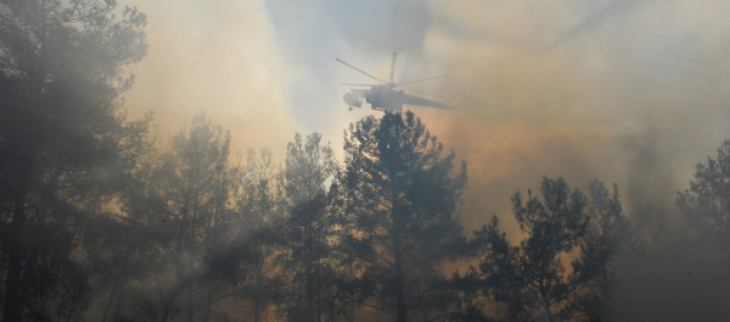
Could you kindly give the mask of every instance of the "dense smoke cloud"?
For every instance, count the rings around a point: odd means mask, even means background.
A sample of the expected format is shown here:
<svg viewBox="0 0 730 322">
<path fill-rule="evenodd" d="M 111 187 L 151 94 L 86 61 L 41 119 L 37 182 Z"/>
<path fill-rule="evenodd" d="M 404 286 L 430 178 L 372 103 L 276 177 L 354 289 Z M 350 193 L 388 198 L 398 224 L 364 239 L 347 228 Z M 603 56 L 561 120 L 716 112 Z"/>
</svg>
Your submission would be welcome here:
<svg viewBox="0 0 730 322">
<path fill-rule="evenodd" d="M 231 130 L 235 150 L 268 145 L 279 159 L 283 146 L 294 132 L 321 131 L 339 155 L 342 128 L 370 112 L 365 110 L 347 113 L 339 97 L 347 90 L 336 83 L 369 81 L 361 75 L 333 62 L 337 56 L 380 77 L 387 77 L 391 51 L 399 51 L 396 82 L 451 73 L 450 80 L 413 84 L 406 89 L 440 94 L 440 100 L 453 104 L 461 98 L 455 91 L 470 92 L 483 103 L 455 112 L 411 107 L 435 135 L 469 164 L 469 184 L 461 219 L 467 234 L 482 225 L 496 212 L 513 241 L 519 239 L 518 228 L 511 215 L 509 196 L 517 190 L 536 189 L 542 176 L 565 177 L 573 188 L 583 189 L 592 178 L 619 184 L 629 216 L 637 216 L 651 207 L 667 215 L 670 229 L 676 230 L 684 224 L 674 205 L 675 192 L 687 188 L 695 163 L 703 161 L 726 135 L 730 115 L 726 112 L 730 62 L 727 14 L 730 9 L 722 1 L 642 1 L 604 0 L 537 4 L 529 1 L 456 1 L 385 1 L 362 3 L 319 1 L 306 5 L 281 1 L 261 3 L 224 2 L 212 6 L 189 3 L 171 6 L 137 6 L 149 16 L 150 55 L 132 71 L 138 74 L 136 89 L 127 98 L 132 111 L 154 110 L 164 132 L 174 131 L 190 114 L 205 107 L 214 121 Z"/>
<path fill-rule="evenodd" d="M 452 3 L 433 1 L 384 1 L 362 4 L 321 1 L 308 7 L 279 1 L 266 3 L 278 40 L 290 62 L 310 71 L 288 95 L 302 105 L 311 100 L 333 107 L 309 107 L 293 111 L 294 116 L 339 144 L 339 133 L 346 124 L 370 112 L 357 110 L 345 115 L 338 94 L 328 100 L 321 94 L 332 90 L 339 94 L 349 90 L 336 86 L 340 81 L 368 82 L 367 78 L 331 61 L 336 55 L 382 78 L 388 73 L 391 50 L 399 53 L 395 82 L 450 73 L 452 79 L 408 85 L 404 89 L 440 94 L 440 101 L 455 104 L 460 98 L 455 91 L 470 92 L 485 104 L 454 113 L 410 106 L 445 143 L 470 164 L 470 189 L 464 221 L 467 230 L 480 226 L 491 212 L 509 215 L 509 195 L 514 191 L 536 186 L 542 176 L 565 176 L 574 187 L 581 188 L 592 178 L 618 183 L 631 208 L 650 202 L 668 211 L 673 211 L 674 192 L 685 187 L 695 163 L 711 152 L 721 140 L 727 115 L 721 109 L 728 96 L 721 90 L 728 80 L 718 71 L 729 66 L 722 37 L 726 32 L 720 19 L 705 21 L 723 11 L 723 3 L 706 1 L 691 6 L 678 2 L 628 1 L 571 2 L 537 5 L 529 2 L 463 1 Z M 333 82 L 329 87 L 310 80 L 319 78 Z"/>
<path fill-rule="evenodd" d="M 699 1 L 691 5 L 676 1 L 614 1 L 549 3 L 461 1 L 449 4 L 437 1 L 381 1 L 377 3 L 359 4 L 322 1 L 307 6 L 283 2 L 225 2 L 210 6 L 189 2 L 173 5 L 131 3 L 149 16 L 150 55 L 131 71 L 138 75 L 135 89 L 126 98 L 133 115 L 152 109 L 163 132 L 172 132 L 191 114 L 204 107 L 212 119 L 233 132 L 234 150 L 267 146 L 277 152 L 295 131 L 320 131 L 338 147 L 343 128 L 369 111 L 346 113 L 339 96 L 347 90 L 336 84 L 341 81 L 363 81 L 358 74 L 334 63 L 332 57 L 341 57 L 381 77 L 387 75 L 391 51 L 399 51 L 396 81 L 451 73 L 451 80 L 415 84 L 405 88 L 441 94 L 441 100 L 453 104 L 461 98 L 454 92 L 475 90 L 474 96 L 484 103 L 455 113 L 410 106 L 445 143 L 470 164 L 470 197 L 490 204 L 474 205 L 475 218 L 465 215 L 466 228 L 478 227 L 489 212 L 509 213 L 508 196 L 516 190 L 535 187 L 542 175 L 566 177 L 575 187 L 582 188 L 590 178 L 618 182 L 629 204 L 636 206 L 650 201 L 672 212 L 674 192 L 686 186 L 694 164 L 713 152 L 726 130 L 727 77 L 721 72 L 730 66 L 723 13 L 729 9 L 721 1 Z"/>
<path fill-rule="evenodd" d="M 174 133 L 197 112 L 204 109 L 214 123 L 232 131 L 232 150 L 243 151 L 249 148 L 282 147 L 293 137 L 295 122 L 288 113 L 289 106 L 283 94 L 283 84 L 287 83 L 294 73 L 284 65 L 272 37 L 272 29 L 263 12 L 265 6 L 257 1 L 219 1 L 214 4 L 191 1 L 165 1 L 141 2 L 123 0 L 122 5 L 135 6 L 148 16 L 147 32 L 149 45 L 149 53 L 142 62 L 133 66 L 130 71 L 136 75 L 135 87 L 126 97 L 126 106 L 131 112 L 131 116 L 137 116 L 150 110 L 154 112 L 155 122 L 160 128 L 160 139 L 166 142 L 168 133 Z"/>
<path fill-rule="evenodd" d="M 729 136 L 730 5 L 718 0 L 565 0 L 539 3 L 532 1 L 301 1 L 224 0 L 215 2 L 122 0 L 122 5 L 137 6 L 150 23 L 146 27 L 149 54 L 141 31 L 145 21 L 137 12 L 111 8 L 115 1 L 18 1 L 2 4 L 0 100 L 7 125 L 1 134 L 4 318 L 12 322 L 31 312 L 38 319 L 116 319 L 177 321 L 266 316 L 298 320 L 386 320 L 371 307 L 406 321 L 406 315 L 454 314 L 465 321 L 491 310 L 501 316 L 504 303 L 518 321 L 529 316 L 605 317 L 607 320 L 719 320 L 728 315 L 727 209 L 717 210 L 691 194 L 711 196 L 725 207 L 725 187 L 677 195 L 689 186 L 695 166 Z M 470 92 L 478 101 L 453 112 L 406 105 L 457 159 L 469 163 L 449 175 L 450 159 L 411 143 L 428 140 L 411 113 L 385 115 L 368 107 L 348 112 L 341 96 L 352 88 L 339 82 L 368 83 L 375 81 L 334 61 L 339 58 L 388 80 L 393 50 L 398 52 L 394 83 L 447 74 L 449 78 L 403 86 L 406 91 L 437 93 L 437 101 L 457 106 Z M 118 89 L 131 120 L 153 110 L 159 144 L 148 145 L 145 122 L 125 124 L 114 114 Z M 535 196 L 544 193 L 548 210 L 521 208 L 518 197 L 513 215 L 509 195 L 531 188 Z M 585 208 L 579 193 L 565 201 L 564 176 L 571 188 L 586 190 L 589 181 L 617 182 L 621 197 L 594 182 Z M 116 67 L 137 75 L 132 91 L 124 91 Z M 726 182 L 725 173 L 709 166 L 703 182 Z M 478 273 L 450 274 L 479 262 Z M 269 147 L 259 153 L 249 152 L 242 161 L 240 151 Z M 474 235 L 494 214 L 500 218 Z"/>
<path fill-rule="evenodd" d="M 635 223 L 650 221 L 648 230 L 656 231 L 664 225 L 670 236 L 689 236 L 687 225 L 674 204 L 676 191 L 687 189 L 696 163 L 704 161 L 727 135 L 729 116 L 727 112 L 730 58 L 727 50 L 728 22 L 722 18 L 730 8 L 720 1 L 702 1 L 689 4 L 678 1 L 602 1 L 598 3 L 570 2 L 539 5 L 525 1 L 486 4 L 474 1 L 470 5 L 441 7 L 431 13 L 439 16 L 428 35 L 425 51 L 438 52 L 446 69 L 451 70 L 457 87 L 466 92 L 472 88 L 483 105 L 455 113 L 418 110 L 425 123 L 462 157 L 469 162 L 470 186 L 463 215 L 465 228 L 475 227 L 487 220 L 486 213 L 495 212 L 500 217 L 513 241 L 519 240 L 518 227 L 511 219 L 508 198 L 515 190 L 536 189 L 541 176 L 564 176 L 573 187 L 583 189 L 591 178 L 618 183 L 627 213 Z M 683 248 L 678 240 L 664 246 L 676 250 L 671 253 L 659 252 L 649 257 L 638 255 L 618 258 L 617 271 L 626 272 L 622 280 L 613 282 L 607 316 L 622 321 L 639 321 L 659 317 L 673 321 L 692 319 L 720 320 L 726 314 L 717 300 L 724 301 L 719 281 L 727 280 L 726 262 L 691 257 L 700 250 Z"/>
<path fill-rule="evenodd" d="M 468 231 L 481 225 L 492 212 L 509 217 L 509 194 L 536 186 L 542 176 L 563 176 L 578 189 L 594 178 L 619 184 L 630 210 L 648 203 L 675 214 L 674 193 L 686 187 L 694 164 L 704 159 L 723 138 L 729 116 L 726 112 L 728 78 L 722 71 L 730 67 L 724 12 L 730 10 L 722 1 L 701 1 L 688 4 L 678 1 L 577 1 L 536 5 L 527 1 L 496 2 L 384 1 L 364 4 L 321 1 L 306 6 L 281 1 L 255 2 L 223 2 L 210 7 L 191 2 L 174 6 L 135 4 L 149 16 L 150 55 L 132 70 L 138 75 L 136 89 L 126 97 L 132 113 L 152 109 L 164 132 L 173 131 L 187 116 L 204 107 L 213 120 L 233 131 L 234 150 L 267 146 L 277 152 L 295 131 L 318 131 L 339 147 L 343 128 L 369 111 L 343 112 L 339 81 L 363 81 L 358 74 L 332 61 L 336 55 L 384 78 L 390 66 L 390 51 L 399 51 L 396 81 L 451 73 L 451 80 L 413 84 L 405 89 L 441 94 L 441 100 L 453 104 L 460 99 L 456 91 L 473 93 L 483 103 L 455 113 L 410 106 L 438 136 L 470 165 L 470 184 L 463 221 Z"/>
<path fill-rule="evenodd" d="M 673 213 L 674 192 L 686 187 L 694 165 L 712 152 L 723 137 L 729 115 L 725 112 L 728 78 L 718 71 L 729 67 L 730 55 L 726 54 L 727 23 L 719 18 L 728 8 L 721 2 L 703 1 L 688 5 L 678 1 L 660 2 L 607 1 L 554 3 L 541 5 L 520 1 L 508 3 L 465 1 L 455 5 L 432 4 L 432 24 L 424 42 L 427 52 L 436 52 L 441 64 L 453 74 L 454 86 L 440 91 L 447 94 L 457 88 L 464 92 L 475 89 L 474 96 L 485 104 L 454 113 L 415 108 L 434 132 L 469 162 L 472 197 L 487 203 L 474 208 L 474 213 L 489 210 L 501 213 L 508 212 L 507 198 L 514 190 L 535 187 L 541 176 L 565 176 L 574 187 L 582 188 L 592 178 L 619 183 L 630 210 L 648 202 Z"/>
<path fill-rule="evenodd" d="M 542 176 L 565 177 L 573 188 L 584 189 L 592 178 L 619 184 L 627 215 L 649 235 L 664 226 L 671 236 L 688 236 L 687 225 L 674 204 L 677 191 L 687 189 L 696 163 L 705 161 L 727 135 L 729 116 L 727 111 L 730 61 L 727 17 L 730 7 L 722 1 L 606 1 L 525 2 L 519 1 L 404 2 L 427 10 L 414 10 L 408 15 L 398 15 L 399 5 L 390 4 L 391 13 L 375 17 L 367 12 L 357 16 L 383 22 L 378 25 L 408 24 L 419 28 L 406 35 L 381 31 L 368 38 L 350 34 L 344 46 L 356 56 L 364 50 L 376 64 L 367 71 L 380 69 L 378 75 L 386 75 L 391 50 L 403 51 L 396 74 L 408 78 L 452 74 L 450 81 L 414 84 L 405 88 L 441 94 L 441 100 L 454 103 L 461 99 L 454 92 L 473 93 L 483 104 L 454 112 L 411 107 L 435 135 L 469 164 L 469 184 L 461 219 L 467 234 L 484 224 L 492 213 L 496 213 L 513 243 L 522 238 L 511 214 L 509 198 L 514 191 L 537 190 Z M 672 254 L 639 255 L 617 258 L 617 269 L 625 273 L 623 281 L 613 281 L 607 317 L 625 321 L 658 317 L 679 321 L 700 317 L 712 320 L 727 315 L 722 310 L 720 290 L 726 287 L 715 282 L 727 279 L 722 261 L 692 258 L 693 249 L 684 249 Z M 361 22 L 339 24 L 337 33 L 377 27 Z M 408 46 L 385 48 L 381 45 L 401 42 Z"/>
</svg>

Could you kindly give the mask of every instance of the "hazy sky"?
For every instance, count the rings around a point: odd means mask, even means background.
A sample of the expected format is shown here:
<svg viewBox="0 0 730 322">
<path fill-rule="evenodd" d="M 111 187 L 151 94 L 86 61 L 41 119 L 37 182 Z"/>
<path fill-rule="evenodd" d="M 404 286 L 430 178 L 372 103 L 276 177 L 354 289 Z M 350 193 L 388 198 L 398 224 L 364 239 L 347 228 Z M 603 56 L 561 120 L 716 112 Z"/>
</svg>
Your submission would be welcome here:
<svg viewBox="0 0 730 322">
<path fill-rule="evenodd" d="M 338 57 L 382 78 L 387 78 L 392 50 L 399 53 L 395 82 L 451 73 L 452 78 L 406 88 L 440 94 L 442 102 L 456 103 L 455 91 L 476 89 L 475 96 L 485 104 L 461 111 L 441 111 L 411 107 L 435 135 L 469 164 L 469 188 L 463 222 L 469 231 L 485 222 L 490 213 L 509 215 L 509 195 L 516 190 L 537 189 L 542 176 L 564 176 L 572 186 L 584 189 L 591 178 L 618 183 L 629 209 L 647 201 L 673 212 L 675 191 L 687 188 L 696 163 L 705 160 L 728 135 L 730 92 L 730 2 L 718 0 L 575 0 L 533 1 L 524 0 L 376 1 L 260 1 L 126 0 L 121 3 L 135 6 L 148 15 L 149 56 L 131 68 L 138 80 L 126 99 L 132 117 L 153 109 L 162 139 L 179 129 L 197 111 L 205 109 L 213 121 L 232 131 L 234 150 L 268 147 L 281 159 L 294 133 L 320 132 L 339 151 L 345 126 L 367 115 L 380 115 L 366 108 L 349 112 L 341 97 L 349 88 L 338 82 L 369 82 L 368 78 L 334 61 Z"/>
</svg>

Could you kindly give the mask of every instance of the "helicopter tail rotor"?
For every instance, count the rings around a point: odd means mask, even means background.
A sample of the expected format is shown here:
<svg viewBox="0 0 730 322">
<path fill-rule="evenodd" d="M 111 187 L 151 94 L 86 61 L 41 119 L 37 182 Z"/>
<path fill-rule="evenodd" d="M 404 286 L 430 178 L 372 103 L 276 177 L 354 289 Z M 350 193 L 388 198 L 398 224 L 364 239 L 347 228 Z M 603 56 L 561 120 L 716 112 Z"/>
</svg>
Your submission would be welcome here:
<svg viewBox="0 0 730 322">
<path fill-rule="evenodd" d="M 474 91 L 475 93 L 476 88 L 473 88 L 471 92 L 468 94 L 466 94 L 460 91 L 457 91 L 457 94 L 463 96 L 462 100 L 455 105 L 455 109 L 457 109 L 468 106 L 470 102 L 475 102 L 479 104 L 480 105 L 484 105 L 484 103 L 473 97 Z"/>
</svg>

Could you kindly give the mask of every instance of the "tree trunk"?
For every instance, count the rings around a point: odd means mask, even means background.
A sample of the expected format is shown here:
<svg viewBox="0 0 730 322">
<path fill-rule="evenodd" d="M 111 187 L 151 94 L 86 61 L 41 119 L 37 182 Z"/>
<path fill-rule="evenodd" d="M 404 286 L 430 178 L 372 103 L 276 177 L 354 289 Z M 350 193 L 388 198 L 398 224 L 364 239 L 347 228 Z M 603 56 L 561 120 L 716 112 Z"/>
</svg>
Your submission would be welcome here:
<svg viewBox="0 0 730 322">
<path fill-rule="evenodd" d="M 395 281 L 394 290 L 396 301 L 396 312 L 397 322 L 407 322 L 406 313 L 407 310 L 405 297 L 403 267 L 403 257 L 401 243 L 401 235 L 403 228 L 403 220 L 397 210 L 397 201 L 398 203 L 396 184 L 391 181 L 391 213 L 393 224 L 393 232 L 392 230 L 393 242 L 394 270 L 394 279 Z M 394 180 L 395 177 L 392 172 L 388 172 L 390 180 Z"/>
<path fill-rule="evenodd" d="M 172 308 L 173 307 L 175 302 L 184 292 L 184 287 L 182 286 L 178 286 L 179 289 L 173 289 L 169 294 L 169 296 L 163 312 L 162 322 L 166 322 L 169 321 L 170 316 Z"/>
<path fill-rule="evenodd" d="M 259 322 L 259 302 L 258 300 L 254 300 L 254 304 L 253 302 L 254 308 L 254 322 Z"/>
<path fill-rule="evenodd" d="M 14 199 L 14 205 L 12 222 L 10 226 L 8 252 L 8 269 L 5 284 L 5 297 L 3 315 L 3 322 L 21 322 L 24 305 L 24 299 L 20 298 L 20 289 L 21 285 L 20 281 L 21 273 L 22 252 L 23 248 L 22 240 L 25 223 L 25 205 L 27 198 L 29 175 L 27 162 L 20 171 L 21 172 L 16 179 L 16 189 Z"/>
<path fill-rule="evenodd" d="M 312 237 L 313 223 L 311 207 L 311 200 L 307 200 L 307 210 L 306 208 L 307 216 L 307 234 L 305 242 L 306 250 L 305 260 L 306 278 L 305 282 L 306 292 L 306 301 L 305 314 L 306 312 L 305 322 L 314 322 L 314 313 L 315 297 L 313 269 L 313 249 L 312 251 L 313 242 Z"/>
<path fill-rule="evenodd" d="M 163 313 L 162 322 L 166 322 L 169 321 L 170 316 L 172 308 L 177 299 L 182 296 L 185 291 L 187 287 L 187 283 L 193 281 L 191 280 L 189 281 L 181 282 L 174 288 L 169 292 Z"/>
<path fill-rule="evenodd" d="M 394 277 L 395 282 L 394 289 L 396 301 L 397 322 L 407 322 L 406 315 L 406 304 L 404 291 L 403 282 L 404 277 L 402 271 L 402 253 L 400 245 L 399 234 L 394 234 Z"/>
<path fill-rule="evenodd" d="M 193 312 L 193 288 L 191 287 L 188 291 L 188 320 L 189 322 L 193 322 L 193 317 L 194 319 Z"/>
<path fill-rule="evenodd" d="M 126 265 L 122 265 L 118 274 L 114 281 L 112 288 L 111 293 L 102 316 L 101 321 L 101 322 L 105 322 L 108 315 L 109 310 L 113 302 L 117 292 L 119 284 L 120 284 L 125 268 Z"/>
<path fill-rule="evenodd" d="M 19 293 L 18 298 L 24 302 L 28 297 L 31 291 L 30 285 L 32 284 L 32 280 L 34 277 L 34 273 L 36 270 L 36 265 L 38 261 L 39 253 L 38 249 L 32 249 L 29 253 L 28 257 L 26 260 L 25 268 L 21 279 Z M 21 311 L 22 314 L 22 308 Z"/>
<path fill-rule="evenodd" d="M 166 305 L 161 321 L 162 322 L 168 322 L 172 305 L 172 303 L 168 303 L 168 305 Z"/>
<path fill-rule="evenodd" d="M 205 310 L 202 321 L 205 322 L 209 321 L 210 317 L 212 313 L 213 297 L 213 288 L 212 281 L 210 276 L 207 276 L 206 295 L 205 306 Z"/>
<path fill-rule="evenodd" d="M 553 317 L 551 311 L 551 307 L 550 302 L 545 289 L 541 281 L 540 293 L 541 297 L 540 301 L 542 305 L 545 312 L 545 321 L 549 322 L 553 322 Z"/>
</svg>

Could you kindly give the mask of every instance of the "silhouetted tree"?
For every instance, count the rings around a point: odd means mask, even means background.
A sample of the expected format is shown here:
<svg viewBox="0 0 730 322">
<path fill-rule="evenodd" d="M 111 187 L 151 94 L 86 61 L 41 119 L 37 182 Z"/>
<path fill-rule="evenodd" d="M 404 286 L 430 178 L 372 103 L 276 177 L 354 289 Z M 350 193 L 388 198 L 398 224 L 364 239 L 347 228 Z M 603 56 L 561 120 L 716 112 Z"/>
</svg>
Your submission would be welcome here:
<svg viewBox="0 0 730 322">
<path fill-rule="evenodd" d="M 333 190 L 328 191 L 325 185 L 327 180 L 333 180 L 337 174 L 337 165 L 331 147 L 321 145 L 321 136 L 317 133 L 307 136 L 305 144 L 298 133 L 293 142 L 289 143 L 287 149 L 286 168 L 283 175 L 285 191 L 286 212 L 280 225 L 282 252 L 282 270 L 286 277 L 286 287 L 279 308 L 286 320 L 312 322 L 348 314 L 347 310 L 338 304 L 337 277 L 344 272 L 338 266 L 336 247 L 338 243 L 338 228 L 342 227 L 336 211 L 332 207 Z"/>
<path fill-rule="evenodd" d="M 441 264 L 456 255 L 457 246 L 463 243 L 460 226 L 454 219 L 466 181 L 466 164 L 463 163 L 457 174 L 452 176 L 454 152 L 442 156 L 443 147 L 411 112 L 386 114 L 380 119 L 369 117 L 351 125 L 345 136 L 346 167 L 341 180 L 351 222 L 349 239 L 345 241 L 350 255 L 361 263 L 359 292 L 363 304 L 391 315 L 399 322 L 403 322 L 420 314 L 425 316 L 443 306 L 443 291 L 437 284 L 442 279 Z"/>
<path fill-rule="evenodd" d="M 253 315 L 253 321 L 260 321 L 265 311 L 276 299 L 282 283 L 277 247 L 277 233 L 274 226 L 276 221 L 281 215 L 283 192 L 279 179 L 280 175 L 272 162 L 272 156 L 270 152 L 264 149 L 257 155 L 252 149 L 247 152 L 245 169 L 241 178 L 240 190 L 237 194 L 235 201 L 237 205 L 236 212 L 239 218 L 236 231 L 238 240 L 236 252 L 249 254 L 238 265 L 235 272 L 236 280 L 234 295 L 250 302 Z"/>
<path fill-rule="evenodd" d="M 585 234 L 588 221 L 586 210 L 587 201 L 583 194 L 577 190 L 571 191 L 563 178 L 555 180 L 544 178 L 541 189 L 544 201 L 542 202 L 528 190 L 527 203 L 523 202 L 523 195 L 517 191 L 512 197 L 514 214 L 521 229 L 527 236 L 518 246 L 511 246 L 498 226 L 498 220 L 495 215 L 490 223 L 475 233 L 477 240 L 483 243 L 482 259 L 479 265 L 479 270 L 489 286 L 495 299 L 509 304 L 509 313 L 514 319 L 522 321 L 555 321 L 569 318 L 575 313 L 571 308 L 572 303 L 568 299 L 576 288 L 566 277 L 561 257 L 566 255 L 575 247 L 580 245 Z"/>
<path fill-rule="evenodd" d="M 595 321 L 601 320 L 603 303 L 607 295 L 609 280 L 614 280 L 616 274 L 612 265 L 614 254 L 632 247 L 634 241 L 622 209 L 618 187 L 614 184 L 612 194 L 607 190 L 601 181 L 591 180 L 588 190 L 590 198 L 586 198 L 579 190 L 570 190 L 565 180 L 561 178 L 555 180 L 545 177 L 541 189 L 543 202 L 529 190 L 526 203 L 519 191 L 512 196 L 514 215 L 526 237 L 516 246 L 509 244 L 505 233 L 500 231 L 498 218 L 494 216 L 491 222 L 475 233 L 476 237 L 475 243 L 480 246 L 479 255 L 481 259 L 478 271 L 472 270 L 468 276 L 480 283 L 484 294 L 490 296 L 499 303 L 507 304 L 506 311 L 495 315 L 499 319 L 526 321 L 566 321 L 576 319 Z M 571 272 L 567 273 L 563 260 L 571 257 Z M 580 249 L 578 253 L 572 252 L 576 247 Z"/>
<path fill-rule="evenodd" d="M 707 164 L 700 163 L 696 165 L 695 180 L 690 181 L 690 189 L 678 193 L 676 203 L 685 218 L 697 231 L 697 235 L 708 247 L 723 254 L 730 258 L 730 140 L 725 140 L 717 150 L 717 157 L 714 159 L 708 156 Z"/>
<path fill-rule="evenodd" d="M 159 216 L 146 216 L 147 212 L 137 211 L 150 207 L 151 198 L 142 198 L 150 178 L 143 174 L 148 174 L 156 155 L 153 147 L 154 141 L 142 140 L 137 144 L 144 149 L 127 159 L 134 165 L 126 169 L 124 178 L 114 180 L 119 186 L 119 190 L 110 201 L 104 214 L 84 231 L 83 238 L 87 260 L 95 277 L 93 281 L 95 296 L 90 311 L 97 310 L 102 322 L 113 316 L 113 312 L 125 306 L 119 304 L 120 299 L 130 297 L 122 295 L 128 291 L 130 282 L 139 282 L 145 272 L 149 271 L 149 267 L 154 267 L 154 260 L 159 257 L 158 247 L 151 247 L 152 245 L 159 246 L 162 238 L 160 228 Z M 93 312 L 90 316 L 97 317 Z M 112 185 L 109 181 L 106 185 Z"/>
<path fill-rule="evenodd" d="M 168 215 L 168 224 L 175 227 L 175 240 L 169 252 L 170 285 L 174 285 L 167 292 L 162 320 L 167 321 L 175 302 L 183 292 L 188 292 L 185 307 L 189 322 L 193 320 L 196 302 L 203 300 L 195 298 L 195 289 L 199 284 L 199 280 L 206 276 L 209 267 L 206 262 L 215 243 L 214 227 L 229 199 L 227 176 L 230 135 L 219 127 L 213 126 L 206 118 L 204 114 L 194 116 L 190 129 L 182 131 L 172 138 L 172 151 L 164 155 L 159 189 L 167 205 L 165 211 Z"/>
<path fill-rule="evenodd" d="M 157 155 L 150 156 L 134 173 L 137 182 L 122 194 L 120 201 L 125 217 L 120 221 L 132 229 L 126 230 L 129 234 L 116 248 L 120 248 L 121 265 L 115 268 L 122 283 L 122 291 L 112 289 L 107 307 L 111 306 L 111 301 L 117 296 L 117 308 L 112 315 L 119 319 L 139 319 L 145 317 L 167 321 L 177 312 L 186 314 L 187 320 L 210 314 L 214 282 L 221 279 L 221 274 L 217 274 L 220 265 L 210 265 L 226 254 L 227 242 L 224 238 L 230 225 L 220 223 L 228 218 L 230 210 L 226 205 L 231 199 L 231 172 L 235 171 L 228 163 L 230 137 L 228 133 L 210 123 L 204 113 L 194 116 L 191 125 L 172 137 L 169 150 Z M 110 315 L 106 307 L 104 317 Z M 182 294 L 188 294 L 183 301 Z"/>
<path fill-rule="evenodd" d="M 121 104 L 120 95 L 131 87 L 132 77 L 121 77 L 123 67 L 140 59 L 147 52 L 142 28 L 145 24 L 145 16 L 133 9 L 125 9 L 118 17 L 112 14 L 115 6 L 113 1 L 55 1 L 0 1 L 0 181 L 2 185 L 2 255 L 3 321 L 19 321 L 25 317 L 36 320 L 77 319 L 86 304 L 86 297 L 90 292 L 89 277 L 94 275 L 85 259 L 82 238 L 84 230 L 91 227 L 100 214 L 101 206 L 118 186 L 107 183 L 125 171 L 118 171 L 120 166 L 129 166 L 133 161 L 124 157 L 131 155 L 135 138 L 147 128 L 144 122 L 133 125 L 127 124 L 119 110 Z"/>
<path fill-rule="evenodd" d="M 588 190 L 589 199 L 588 206 L 588 214 L 591 219 L 580 247 L 580 257 L 572 262 L 572 268 L 573 272 L 570 277 L 570 283 L 576 287 L 576 292 L 571 297 L 572 304 L 578 315 L 582 315 L 589 321 L 603 321 L 604 314 L 603 309 L 608 293 L 609 283 L 618 281 L 616 269 L 613 263 L 617 255 L 624 252 L 635 252 L 641 244 L 637 236 L 630 227 L 627 219 L 623 212 L 618 186 L 614 182 L 611 193 L 605 187 L 603 183 L 595 179 L 589 183 Z"/>
</svg>

